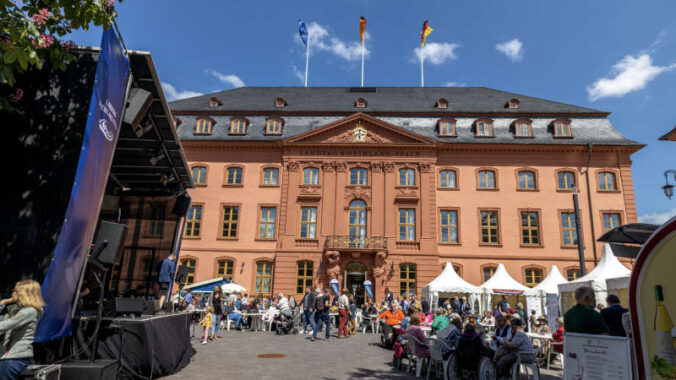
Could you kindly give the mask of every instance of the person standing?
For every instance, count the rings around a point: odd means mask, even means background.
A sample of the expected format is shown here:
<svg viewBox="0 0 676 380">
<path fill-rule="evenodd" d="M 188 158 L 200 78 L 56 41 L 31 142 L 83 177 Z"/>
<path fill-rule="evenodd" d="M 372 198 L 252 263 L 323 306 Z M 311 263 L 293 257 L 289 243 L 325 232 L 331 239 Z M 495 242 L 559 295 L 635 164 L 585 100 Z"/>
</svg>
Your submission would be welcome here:
<svg viewBox="0 0 676 380">
<path fill-rule="evenodd" d="M 7 313 L 0 322 L 0 349 L 0 379 L 14 380 L 19 378 L 20 373 L 29 365 L 33 356 L 33 344 L 37 322 L 43 311 L 44 303 L 41 294 L 40 284 L 32 280 L 25 280 L 17 283 L 13 289 L 11 298 L 0 300 L 0 313 L 7 309 Z"/>
<path fill-rule="evenodd" d="M 159 285 L 160 291 L 160 309 L 164 310 L 165 305 L 165 301 L 169 291 L 170 284 L 174 277 L 175 271 L 175 264 L 176 256 L 174 253 L 170 253 L 169 256 L 162 261 L 158 273 L 157 281 Z"/>
<path fill-rule="evenodd" d="M 394 300 L 393 294 L 387 286 L 385 289 L 385 298 L 386 300 L 388 305 L 392 303 Z"/>
<path fill-rule="evenodd" d="M 520 319 L 524 322 L 522 325 L 524 331 L 528 331 L 528 326 L 526 312 L 524 308 L 522 302 L 521 304 L 520 302 L 516 304 L 516 309 L 514 310 L 514 314 L 518 315 Z"/>
<path fill-rule="evenodd" d="M 503 295 L 501 296 L 501 300 L 498 304 L 498 307 L 497 307 L 500 312 L 503 313 L 511 314 L 509 308 L 509 303 L 508 303 L 505 295 Z"/>
<path fill-rule="evenodd" d="M 212 327 L 213 323 L 213 317 L 212 317 L 214 310 L 213 306 L 209 306 L 208 308 L 207 306 L 207 312 L 204 316 L 202 320 L 200 321 L 200 325 L 204 327 L 204 337 L 202 343 L 204 345 L 206 345 L 209 337 L 209 333 Z"/>
<path fill-rule="evenodd" d="M 223 299 L 223 295 L 220 286 L 216 285 L 213 292 L 212 299 L 213 314 L 212 317 L 211 340 L 214 340 L 216 338 L 221 338 L 218 334 L 221 317 L 223 313 L 222 303 Z"/>
<path fill-rule="evenodd" d="M 430 307 L 429 303 L 424 296 L 422 297 L 421 298 L 421 302 L 420 302 L 423 314 L 429 314 L 430 312 Z"/>
<path fill-rule="evenodd" d="M 349 319 L 349 325 L 347 330 L 348 334 L 349 335 L 354 336 L 357 328 L 356 322 L 357 323 L 356 317 L 357 313 L 357 306 L 355 300 L 354 294 L 350 294 L 348 297 L 349 301 L 349 312 L 350 310 Z"/>
<path fill-rule="evenodd" d="M 338 332 L 338 339 L 343 339 L 347 337 L 346 325 L 347 325 L 349 313 L 349 300 L 347 295 L 348 293 L 347 289 L 343 289 L 340 296 L 338 300 L 338 309 L 340 321 Z"/>
<path fill-rule="evenodd" d="M 564 318 L 564 328 L 566 332 L 588 334 L 609 335 L 610 330 L 599 313 L 594 308 L 596 300 L 594 292 L 591 287 L 578 287 L 575 292 L 576 305 L 565 313 Z"/>
<path fill-rule="evenodd" d="M 330 337 L 330 320 L 329 316 L 330 302 L 330 291 L 327 287 L 324 291 L 324 295 L 316 297 L 315 306 L 315 324 L 311 341 L 314 342 L 316 338 L 317 332 L 322 326 L 323 323 L 326 329 L 325 336 L 326 340 L 328 341 Z"/>
<path fill-rule="evenodd" d="M 628 310 L 620 305 L 620 300 L 618 296 L 612 294 L 607 296 L 606 301 L 609 306 L 601 310 L 601 316 L 609 328 L 610 334 L 612 336 L 616 336 L 627 337 L 622 322 L 622 315 L 628 312 Z"/>
<path fill-rule="evenodd" d="M 315 301 L 316 299 L 315 295 L 312 291 L 311 287 L 306 287 L 306 291 L 305 295 L 301 301 L 298 307 L 303 307 L 303 324 L 301 334 L 303 334 L 306 332 L 308 324 L 313 328 L 314 324 L 312 320 L 313 316 Z"/>
</svg>

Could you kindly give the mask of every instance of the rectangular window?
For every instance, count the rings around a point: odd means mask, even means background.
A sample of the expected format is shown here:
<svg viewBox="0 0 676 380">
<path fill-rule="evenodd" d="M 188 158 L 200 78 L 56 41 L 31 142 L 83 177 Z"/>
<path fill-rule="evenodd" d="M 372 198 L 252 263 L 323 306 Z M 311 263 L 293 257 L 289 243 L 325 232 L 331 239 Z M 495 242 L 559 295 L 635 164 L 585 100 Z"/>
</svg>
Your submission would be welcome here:
<svg viewBox="0 0 676 380">
<path fill-rule="evenodd" d="M 303 184 L 316 185 L 318 184 L 318 178 L 319 170 L 316 168 L 304 168 Z"/>
<path fill-rule="evenodd" d="M 572 136 L 571 131 L 570 124 L 563 122 L 556 122 L 554 126 L 555 128 L 555 137 L 570 137 Z"/>
<path fill-rule="evenodd" d="M 350 170 L 350 185 L 359 185 L 363 186 L 367 185 L 367 170 L 363 168 L 354 168 Z"/>
<path fill-rule="evenodd" d="M 188 267 L 189 271 L 187 276 L 185 285 L 189 285 L 195 282 L 195 274 L 196 260 L 191 258 L 184 258 L 186 259 L 181 259 L 180 264 L 182 266 Z"/>
<path fill-rule="evenodd" d="M 219 260 L 218 263 L 217 275 L 220 277 L 224 277 L 227 278 L 232 281 L 233 277 L 233 270 L 234 264 L 232 260 Z"/>
<path fill-rule="evenodd" d="M 494 189 L 496 188 L 495 181 L 495 172 L 491 170 L 482 170 L 478 172 L 479 180 L 479 189 Z"/>
<path fill-rule="evenodd" d="M 458 243 L 458 228 L 457 211 L 453 210 L 441 210 L 440 213 L 441 239 L 441 243 Z"/>
<path fill-rule="evenodd" d="M 232 120 L 230 133 L 233 134 L 245 134 L 245 131 L 246 123 L 244 120 L 236 119 Z"/>
<path fill-rule="evenodd" d="M 147 236 L 154 237 L 161 237 L 163 233 L 163 228 L 165 216 L 165 205 L 151 205 L 151 217 L 148 224 Z"/>
<path fill-rule="evenodd" d="M 566 272 L 566 277 L 568 281 L 572 281 L 577 279 L 581 277 L 581 271 L 578 269 L 568 269 Z"/>
<path fill-rule="evenodd" d="M 211 132 L 212 121 L 205 119 L 199 119 L 197 122 L 196 130 L 196 134 L 210 134 Z"/>
<path fill-rule="evenodd" d="M 308 287 L 312 288 L 313 278 L 313 261 L 301 261 L 297 263 L 297 270 L 296 293 L 299 294 L 303 294 L 306 288 Z"/>
<path fill-rule="evenodd" d="M 529 287 L 533 287 L 540 283 L 542 281 L 543 277 L 543 273 L 541 269 L 533 268 L 529 268 L 525 269 L 525 280 L 524 284 Z"/>
<path fill-rule="evenodd" d="M 237 233 L 239 214 L 239 206 L 223 206 L 223 213 L 221 231 L 220 238 L 230 238 L 232 239 L 237 237 Z"/>
<path fill-rule="evenodd" d="M 316 239 L 317 210 L 317 207 L 301 207 L 301 215 L 300 238 Z"/>
<path fill-rule="evenodd" d="M 255 292 L 258 294 L 270 294 L 271 292 L 272 266 L 272 262 L 266 261 L 261 261 L 256 264 L 255 287 Z"/>
<path fill-rule="evenodd" d="M 530 125 L 527 123 L 521 122 L 516 125 L 516 136 L 521 137 L 529 137 L 531 136 L 531 132 Z"/>
<path fill-rule="evenodd" d="M 614 173 L 610 172 L 599 172 L 597 178 L 598 178 L 599 190 L 604 191 L 614 191 L 617 189 L 616 186 L 615 177 Z"/>
<path fill-rule="evenodd" d="M 400 294 L 408 298 L 412 295 L 417 293 L 416 284 L 416 265 L 409 263 L 400 264 Z"/>
<path fill-rule="evenodd" d="M 518 183 L 519 189 L 526 190 L 535 190 L 535 173 L 531 171 L 520 171 L 518 174 Z"/>
<path fill-rule="evenodd" d="M 455 128 L 454 123 L 447 121 L 441 121 L 439 125 L 439 135 L 442 136 L 454 136 L 455 134 Z"/>
<path fill-rule="evenodd" d="M 267 123 L 267 133 L 270 134 L 280 134 L 281 132 L 281 122 L 278 120 L 273 120 L 268 120 Z"/>
<path fill-rule="evenodd" d="M 399 241 L 416 241 L 415 226 L 415 209 L 399 209 Z"/>
<path fill-rule="evenodd" d="M 603 216 L 603 231 L 604 233 L 615 228 L 620 226 L 621 224 L 620 222 L 621 218 L 619 213 L 604 213 Z"/>
<path fill-rule="evenodd" d="M 558 189 L 566 190 L 571 189 L 575 186 L 575 178 L 574 173 L 566 171 L 562 171 L 558 173 Z"/>
<path fill-rule="evenodd" d="M 492 266 L 488 266 L 483 268 L 483 277 L 484 277 L 483 281 L 485 282 L 489 280 L 494 274 L 496 270 L 496 267 Z"/>
<path fill-rule="evenodd" d="M 188 210 L 186 217 L 186 223 L 184 235 L 186 237 L 199 237 L 202 218 L 202 205 L 191 205 Z"/>
<path fill-rule="evenodd" d="M 576 221 L 574 213 L 566 212 L 561 212 L 561 222 L 563 245 L 566 246 L 576 246 L 578 243 L 577 229 Z"/>
<path fill-rule="evenodd" d="M 447 189 L 455 189 L 457 185 L 456 184 L 456 172 L 453 170 L 443 170 L 441 171 L 440 172 L 440 188 Z"/>
<path fill-rule="evenodd" d="M 415 186 L 415 170 L 413 169 L 403 168 L 399 170 L 399 186 Z"/>
<path fill-rule="evenodd" d="M 243 172 L 242 168 L 236 167 L 231 167 L 226 169 L 225 185 L 241 185 L 242 181 L 242 174 Z"/>
<path fill-rule="evenodd" d="M 278 185 L 278 181 L 279 171 L 277 168 L 265 168 L 264 170 L 263 183 L 264 185 L 273 186 Z"/>
<path fill-rule="evenodd" d="M 476 135 L 482 137 L 488 137 L 492 136 L 491 124 L 487 122 L 478 122 L 476 126 Z"/>
<path fill-rule="evenodd" d="M 260 211 L 259 230 L 259 238 L 266 239 L 275 239 L 276 213 L 276 207 L 261 207 Z"/>
<path fill-rule="evenodd" d="M 498 223 L 498 215 L 497 211 L 482 210 L 480 211 L 481 221 L 481 244 L 499 244 Z"/>
<path fill-rule="evenodd" d="M 538 212 L 521 212 L 521 225 L 522 245 L 540 245 L 539 223 Z"/>
</svg>

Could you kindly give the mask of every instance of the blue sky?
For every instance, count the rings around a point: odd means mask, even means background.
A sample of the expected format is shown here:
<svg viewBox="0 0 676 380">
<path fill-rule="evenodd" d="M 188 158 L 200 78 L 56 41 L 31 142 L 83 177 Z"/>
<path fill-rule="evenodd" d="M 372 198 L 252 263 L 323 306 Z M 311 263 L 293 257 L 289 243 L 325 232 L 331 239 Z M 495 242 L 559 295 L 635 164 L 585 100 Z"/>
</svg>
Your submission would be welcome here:
<svg viewBox="0 0 676 380">
<path fill-rule="evenodd" d="M 367 17 L 367 49 L 365 84 L 376 86 L 418 86 L 420 82 L 419 64 L 413 50 L 418 47 L 422 22 L 427 19 L 435 31 L 429 36 L 425 51 L 425 86 L 484 86 L 609 111 L 612 124 L 626 136 L 648 145 L 633 156 L 633 175 L 639 213 L 647 221 L 661 220 L 676 213 L 676 197 L 670 201 L 662 193 L 664 169 L 676 169 L 676 143 L 656 141 L 676 124 L 676 4 L 672 1 L 461 1 L 352 0 L 338 1 L 227 1 L 127 0 L 117 5 L 119 26 L 128 48 L 151 51 L 167 95 L 174 98 L 223 90 L 243 85 L 280 86 L 301 86 L 305 62 L 304 48 L 298 37 L 296 19 L 302 18 L 310 28 L 311 48 L 309 82 L 311 86 L 358 86 L 360 78 L 358 17 Z M 86 32 L 73 33 L 72 39 L 78 44 L 99 46 L 101 30 L 94 28 Z"/>
</svg>

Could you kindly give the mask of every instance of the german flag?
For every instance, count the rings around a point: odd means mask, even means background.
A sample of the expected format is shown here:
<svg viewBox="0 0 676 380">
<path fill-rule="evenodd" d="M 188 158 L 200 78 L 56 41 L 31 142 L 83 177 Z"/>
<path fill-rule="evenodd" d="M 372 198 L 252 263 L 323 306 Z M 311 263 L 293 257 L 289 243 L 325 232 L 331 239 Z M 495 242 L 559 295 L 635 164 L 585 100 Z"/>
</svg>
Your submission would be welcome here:
<svg viewBox="0 0 676 380">
<path fill-rule="evenodd" d="M 364 36 L 366 24 L 366 18 L 362 16 L 363 17 L 360 17 L 359 25 L 360 37 L 361 44 L 363 47 L 364 43 Z"/>
<path fill-rule="evenodd" d="M 421 47 L 423 47 L 425 43 L 426 39 L 427 36 L 433 32 L 433 29 L 428 25 L 428 21 L 426 20 L 425 20 L 422 28 L 421 41 Z"/>
</svg>

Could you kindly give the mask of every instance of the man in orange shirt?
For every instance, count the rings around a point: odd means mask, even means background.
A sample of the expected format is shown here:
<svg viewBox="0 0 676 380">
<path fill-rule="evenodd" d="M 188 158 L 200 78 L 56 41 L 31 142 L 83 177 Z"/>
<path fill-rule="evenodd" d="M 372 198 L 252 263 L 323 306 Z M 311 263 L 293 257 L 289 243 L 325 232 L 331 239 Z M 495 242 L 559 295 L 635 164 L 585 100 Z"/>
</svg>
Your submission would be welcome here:
<svg viewBox="0 0 676 380">
<path fill-rule="evenodd" d="M 403 313 L 399 308 L 399 305 L 395 302 L 391 302 L 390 309 L 386 310 L 380 314 L 377 318 L 377 320 L 381 321 L 383 334 L 383 338 L 382 343 L 386 346 L 390 347 L 394 342 L 396 338 L 396 332 L 392 326 L 399 325 L 404 318 L 405 317 Z M 384 320 L 384 325 L 383 322 L 383 318 Z"/>
</svg>

